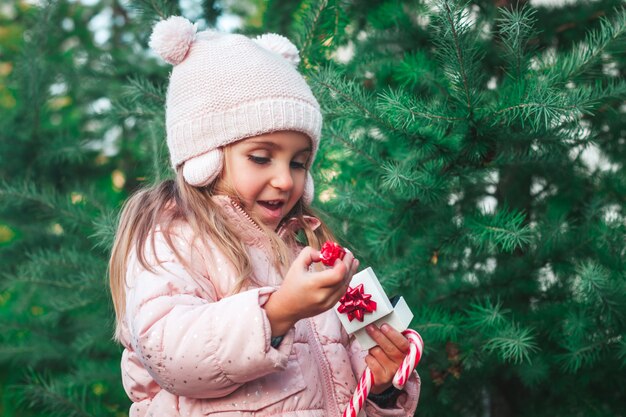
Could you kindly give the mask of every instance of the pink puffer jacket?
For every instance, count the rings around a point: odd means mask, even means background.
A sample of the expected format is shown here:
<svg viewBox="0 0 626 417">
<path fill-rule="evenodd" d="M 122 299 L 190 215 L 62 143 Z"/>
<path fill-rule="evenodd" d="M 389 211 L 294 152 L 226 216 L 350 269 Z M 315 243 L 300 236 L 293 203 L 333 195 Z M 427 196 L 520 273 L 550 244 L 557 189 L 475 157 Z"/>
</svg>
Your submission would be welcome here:
<svg viewBox="0 0 626 417">
<path fill-rule="evenodd" d="M 340 416 L 350 399 L 359 377 L 365 366 L 363 359 L 367 352 L 362 352 L 358 345 L 350 340 L 332 311 L 299 322 L 287 334 L 277 350 L 270 346 L 270 325 L 263 307 L 269 296 L 281 283 L 281 277 L 268 260 L 271 248 L 266 237 L 241 209 L 227 197 L 215 197 L 240 232 L 241 239 L 248 245 L 254 272 L 250 287 L 235 295 L 227 296 L 236 278 L 232 269 L 215 247 L 198 247 L 198 242 L 192 245 L 189 226 L 180 225 L 173 236 L 176 247 L 192 267 L 186 270 L 178 261 L 160 233 L 155 233 L 155 250 L 160 263 L 155 260 L 149 246 L 145 253 L 156 271 L 150 272 L 141 266 L 134 255 L 128 260 L 126 318 L 122 326 L 122 342 L 125 348 L 122 359 L 123 384 L 131 400 L 130 417 L 211 416 L 270 416 L 331 417 Z M 419 393 L 419 379 L 415 373 L 398 399 L 396 409 L 381 409 L 368 400 L 365 410 L 367 416 L 411 416 L 415 410 Z"/>
</svg>

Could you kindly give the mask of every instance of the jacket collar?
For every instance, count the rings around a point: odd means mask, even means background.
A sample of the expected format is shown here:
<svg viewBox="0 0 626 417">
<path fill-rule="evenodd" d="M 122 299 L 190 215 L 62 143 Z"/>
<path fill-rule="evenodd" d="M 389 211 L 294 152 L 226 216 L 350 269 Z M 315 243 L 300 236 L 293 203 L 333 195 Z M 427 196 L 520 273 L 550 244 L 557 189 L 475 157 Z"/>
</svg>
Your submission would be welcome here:
<svg viewBox="0 0 626 417">
<path fill-rule="evenodd" d="M 264 247 L 270 248 L 270 242 L 264 231 L 236 201 L 227 195 L 215 195 L 211 198 L 224 212 L 228 220 L 235 228 L 243 242 L 251 246 Z M 295 233 L 304 227 L 297 217 L 292 217 L 282 222 L 277 232 L 280 237 L 284 239 L 291 233 Z M 315 230 L 321 225 L 321 221 L 315 217 L 311 216 L 304 216 L 304 220 L 308 226 Z"/>
<path fill-rule="evenodd" d="M 277 232 L 280 237 L 284 239 L 289 232 L 296 234 L 299 230 L 303 229 L 303 226 L 297 217 L 291 217 L 282 223 Z M 311 216 L 306 216 L 306 215 L 302 217 L 306 223 L 312 230 L 316 230 L 321 224 L 321 222 L 318 218 Z"/>
</svg>

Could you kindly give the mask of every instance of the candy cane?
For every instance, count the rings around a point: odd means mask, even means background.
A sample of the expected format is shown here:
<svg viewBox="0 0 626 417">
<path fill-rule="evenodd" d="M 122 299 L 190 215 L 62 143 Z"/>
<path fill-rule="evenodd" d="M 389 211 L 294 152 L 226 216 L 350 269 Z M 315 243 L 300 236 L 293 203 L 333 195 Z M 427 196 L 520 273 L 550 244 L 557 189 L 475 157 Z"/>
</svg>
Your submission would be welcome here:
<svg viewBox="0 0 626 417">
<path fill-rule="evenodd" d="M 421 336 L 415 331 L 411 329 L 407 329 L 401 333 L 406 336 L 410 344 L 408 353 L 395 375 L 393 381 L 393 385 L 400 390 L 406 383 L 410 375 L 421 358 L 423 350 L 423 342 Z M 351 400 L 344 412 L 342 417 L 356 417 L 362 408 L 374 382 L 373 374 L 369 368 L 366 368 L 359 382 Z"/>
<path fill-rule="evenodd" d="M 406 329 L 403 333 L 408 339 L 410 343 L 408 355 L 405 358 L 402 364 L 396 373 L 393 380 L 393 385 L 400 390 L 406 383 L 410 375 L 421 358 L 423 350 L 423 342 L 421 336 L 415 331 L 411 329 Z"/>
<path fill-rule="evenodd" d="M 360 380 L 355 391 L 351 400 L 343 415 L 345 417 L 356 417 L 363 406 L 371 388 L 374 382 L 372 373 L 370 369 L 366 368 L 362 375 Z"/>
</svg>

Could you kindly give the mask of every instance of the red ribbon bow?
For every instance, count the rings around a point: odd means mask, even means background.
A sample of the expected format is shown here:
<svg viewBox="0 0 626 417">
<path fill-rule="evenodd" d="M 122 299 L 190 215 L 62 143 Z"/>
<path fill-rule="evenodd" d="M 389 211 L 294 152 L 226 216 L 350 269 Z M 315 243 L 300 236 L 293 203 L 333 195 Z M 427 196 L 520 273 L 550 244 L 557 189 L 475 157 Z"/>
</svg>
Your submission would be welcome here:
<svg viewBox="0 0 626 417">
<path fill-rule="evenodd" d="M 355 318 L 362 322 L 364 318 L 364 313 L 370 313 L 376 310 L 377 305 L 375 301 L 371 300 L 372 295 L 364 293 L 364 288 L 363 284 L 359 284 L 356 288 L 349 287 L 344 296 L 340 300 L 340 305 L 337 312 L 347 314 L 350 322 Z"/>
<path fill-rule="evenodd" d="M 337 259 L 343 259 L 346 253 L 343 247 L 332 241 L 326 241 L 323 245 L 320 251 L 321 252 L 320 257 L 321 260 L 324 265 L 332 267 Z"/>
</svg>

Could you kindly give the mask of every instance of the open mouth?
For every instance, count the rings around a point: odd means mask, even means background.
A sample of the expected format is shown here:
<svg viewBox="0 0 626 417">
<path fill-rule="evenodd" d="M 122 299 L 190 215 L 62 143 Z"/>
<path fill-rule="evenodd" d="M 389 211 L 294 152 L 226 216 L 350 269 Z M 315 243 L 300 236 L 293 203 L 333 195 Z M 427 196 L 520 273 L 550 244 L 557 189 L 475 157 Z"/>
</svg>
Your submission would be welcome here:
<svg viewBox="0 0 626 417">
<path fill-rule="evenodd" d="M 285 203 L 281 200 L 271 200 L 269 201 L 258 201 L 258 204 L 267 209 L 271 211 L 274 211 L 281 210 Z"/>
</svg>

